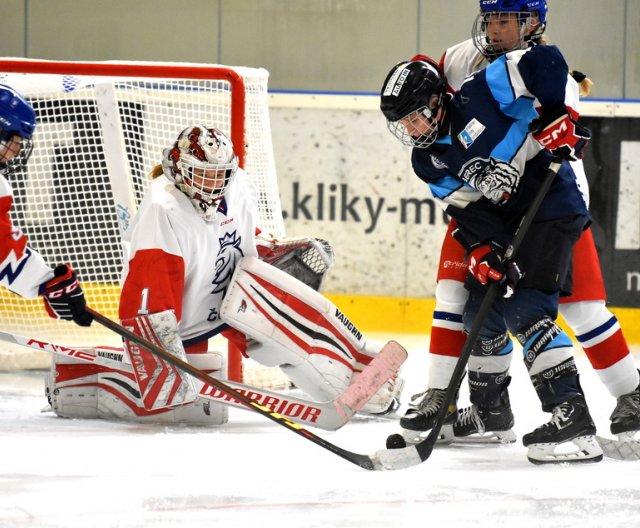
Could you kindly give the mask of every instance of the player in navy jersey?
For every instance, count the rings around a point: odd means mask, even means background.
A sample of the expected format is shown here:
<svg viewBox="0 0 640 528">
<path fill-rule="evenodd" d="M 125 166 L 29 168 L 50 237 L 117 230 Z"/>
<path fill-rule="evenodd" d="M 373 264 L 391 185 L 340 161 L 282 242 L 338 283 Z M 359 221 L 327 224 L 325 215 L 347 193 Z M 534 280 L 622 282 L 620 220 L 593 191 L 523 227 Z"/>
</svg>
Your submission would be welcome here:
<svg viewBox="0 0 640 528">
<path fill-rule="evenodd" d="M 507 332 L 514 334 L 523 346 L 526 367 L 545 412 L 552 412 L 552 420 L 523 437 L 532 462 L 579 461 L 599 461 L 603 455 L 594 438 L 595 430 L 578 378 L 570 340 L 556 323 L 559 295 L 571 293 L 571 250 L 589 220 L 587 208 L 570 165 L 564 161 L 544 200 L 514 262 L 503 262 L 503 254 L 545 174 L 553 154 L 564 159 L 578 159 L 588 141 L 588 132 L 577 123 L 577 88 L 567 82 L 568 68 L 557 47 L 537 46 L 529 50 L 512 52 L 496 60 L 491 66 L 468 79 L 453 97 L 446 93 L 446 77 L 437 65 L 425 56 L 395 65 L 387 77 L 381 90 L 381 107 L 392 133 L 405 144 L 413 146 L 412 163 L 415 173 L 430 186 L 431 192 L 457 224 L 457 238 L 466 248 L 469 296 L 462 320 L 469 330 L 488 281 L 500 282 L 506 295 L 494 304 L 472 349 L 468 372 L 473 411 L 461 421 L 472 424 L 481 417 L 478 410 L 488 414 L 508 406 L 508 371 L 513 347 Z M 572 441 L 578 447 L 570 456 L 556 452 L 557 445 Z"/>
<path fill-rule="evenodd" d="M 60 265 L 53 269 L 46 265 L 40 254 L 28 245 L 26 236 L 12 222 L 9 215 L 13 202 L 13 194 L 8 178 L 24 169 L 33 149 L 32 138 L 36 125 L 36 117 L 33 108 L 20 94 L 8 86 L 0 85 L 0 284 L 15 293 L 27 298 L 43 297 L 47 313 L 54 319 L 72 320 L 81 326 L 90 326 L 93 317 L 86 311 L 85 298 L 74 271 L 66 264 Z"/>
<path fill-rule="evenodd" d="M 605 286 L 591 229 L 586 229 L 574 247 L 573 270 L 573 294 L 560 298 L 560 311 L 578 339 L 597 374 L 617 403 L 611 415 L 611 432 L 618 435 L 620 440 L 632 439 L 640 427 L 640 378 L 622 330 L 615 316 L 607 308 Z M 468 293 L 465 289 L 464 248 L 452 237 L 456 222 L 451 222 L 443 241 L 437 277 L 436 300 L 429 351 L 429 367 L 426 392 L 416 396 L 405 416 L 401 420 L 401 425 L 408 430 L 425 431 L 431 428 L 466 337 L 463 330 L 462 315 Z M 545 42 L 544 32 L 547 24 L 547 4 L 545 0 L 480 0 L 480 11 L 474 24 L 472 38 L 448 48 L 439 61 L 451 92 L 458 90 L 466 78 L 510 51 L 528 48 Z M 512 424 L 510 408 L 505 404 L 505 417 L 494 412 L 478 423 L 485 432 L 482 436 L 483 441 L 506 435 Z M 589 189 L 581 159 L 571 163 L 585 201 L 589 205 Z M 459 440 L 465 438 L 477 440 L 474 429 L 460 422 L 447 425 Z M 572 75 L 580 85 L 580 95 L 588 95 L 592 84 L 582 73 L 573 71 Z M 470 409 L 460 409 L 460 418 L 468 415 Z M 456 409 L 454 404 L 450 409 L 453 414 Z"/>
</svg>

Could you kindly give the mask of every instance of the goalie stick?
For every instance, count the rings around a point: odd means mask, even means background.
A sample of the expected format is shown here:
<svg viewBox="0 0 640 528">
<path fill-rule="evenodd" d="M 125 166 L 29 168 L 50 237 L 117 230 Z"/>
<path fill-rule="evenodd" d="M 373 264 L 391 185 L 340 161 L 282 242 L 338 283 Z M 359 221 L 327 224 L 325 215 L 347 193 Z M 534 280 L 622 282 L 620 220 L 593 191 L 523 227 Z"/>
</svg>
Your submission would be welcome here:
<svg viewBox="0 0 640 528">
<path fill-rule="evenodd" d="M 387 375 L 392 376 L 403 361 L 406 354 L 402 347 L 386 348 L 381 360 L 371 364 L 362 373 L 366 373 L 371 367 L 373 374 L 365 374 L 365 378 L 374 382 L 355 382 L 347 388 L 343 394 L 328 402 L 315 402 L 293 396 L 228 381 L 224 383 L 255 401 L 259 405 L 265 406 L 293 421 L 300 424 L 330 431 L 334 431 L 344 426 L 378 389 L 377 383 Z M 113 369 L 133 375 L 133 365 L 124 362 L 125 356 L 123 349 L 107 347 L 71 347 L 0 331 L 0 340 L 41 351 Z M 247 406 L 220 389 L 200 381 L 200 386 L 196 387 L 199 397 L 218 403 L 247 409 Z"/>
</svg>

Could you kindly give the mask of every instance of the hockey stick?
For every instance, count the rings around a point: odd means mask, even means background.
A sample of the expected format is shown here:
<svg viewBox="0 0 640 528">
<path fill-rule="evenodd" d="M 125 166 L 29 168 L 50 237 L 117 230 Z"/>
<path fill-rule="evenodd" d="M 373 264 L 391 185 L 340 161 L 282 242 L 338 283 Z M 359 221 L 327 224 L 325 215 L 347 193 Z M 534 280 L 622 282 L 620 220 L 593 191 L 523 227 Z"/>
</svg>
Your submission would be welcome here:
<svg viewBox="0 0 640 528">
<path fill-rule="evenodd" d="M 315 402 L 284 394 L 229 381 L 224 381 L 229 387 L 246 395 L 260 405 L 267 406 L 272 410 L 299 424 L 330 431 L 335 431 L 347 423 L 359 409 L 344 406 L 339 397 L 330 402 Z M 133 376 L 133 368 L 131 364 L 123 362 L 125 356 L 122 349 L 93 347 L 70 347 L 0 331 L 0 340 L 64 357 L 71 358 L 87 363 L 106 367 Z M 217 403 L 241 408 L 247 410 L 246 406 L 219 389 L 203 382 L 198 389 L 198 396 Z M 375 391 L 375 386 L 369 386 L 361 396 L 366 402 Z M 377 364 L 372 367 L 377 368 Z"/>
<path fill-rule="evenodd" d="M 207 384 L 217 388 L 247 407 L 306 439 L 342 458 L 365 469 L 372 470 L 386 469 L 378 460 L 377 453 L 371 456 L 355 453 L 344 449 L 316 435 L 278 413 L 252 399 L 219 380 L 214 378 L 185 362 L 92 309 L 87 307 L 95 321 L 113 331 L 122 337 L 131 341 L 143 347 L 158 357 Z M 372 361 L 370 365 L 377 361 L 377 369 L 365 369 L 351 386 L 353 390 L 348 394 L 344 393 L 340 398 L 340 406 L 346 406 L 348 412 L 354 408 L 364 404 L 363 395 L 367 393 L 370 386 L 380 386 L 395 373 L 406 358 L 407 352 L 397 343 L 391 340 Z"/>
<path fill-rule="evenodd" d="M 485 320 L 492 306 L 497 299 L 500 285 L 493 281 L 486 290 L 484 297 L 479 307 L 455 368 L 452 374 L 450 382 L 432 428 L 428 436 L 423 440 L 414 445 L 393 450 L 387 455 L 388 463 L 398 467 L 408 467 L 422 462 L 428 459 L 434 448 L 447 415 L 449 407 L 454 400 L 457 391 L 465 372 L 472 348 L 479 335 Z M 537 212 L 562 164 L 562 160 L 554 158 L 548 168 L 546 175 L 533 200 L 529 205 L 504 256 L 504 261 L 511 260 L 517 252 L 532 223 Z M 398 455 L 393 455 L 394 451 Z"/>
</svg>

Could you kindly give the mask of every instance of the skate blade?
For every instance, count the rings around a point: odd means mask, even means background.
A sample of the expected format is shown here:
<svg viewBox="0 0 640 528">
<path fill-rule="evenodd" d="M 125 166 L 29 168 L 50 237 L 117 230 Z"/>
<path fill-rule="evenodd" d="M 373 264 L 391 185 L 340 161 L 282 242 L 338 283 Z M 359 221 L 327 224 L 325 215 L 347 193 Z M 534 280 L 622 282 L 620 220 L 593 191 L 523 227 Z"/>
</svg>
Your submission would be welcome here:
<svg viewBox="0 0 640 528">
<path fill-rule="evenodd" d="M 474 444 L 478 445 L 497 444 L 508 444 L 516 442 L 517 438 L 513 430 L 510 429 L 506 431 L 493 431 L 482 433 L 476 433 L 466 436 L 453 436 L 451 442 L 457 444 Z"/>
<path fill-rule="evenodd" d="M 401 434 L 408 446 L 418 444 L 428 436 L 431 430 L 421 431 L 417 431 L 406 429 L 402 429 Z M 443 445 L 450 444 L 453 437 L 454 439 L 452 425 L 450 424 L 446 424 L 442 426 L 435 444 Z"/>
<path fill-rule="evenodd" d="M 634 439 L 637 432 L 633 432 L 629 433 L 620 433 L 617 440 L 596 436 L 596 439 L 605 456 L 612 459 L 628 461 L 635 461 L 640 460 L 640 441 Z"/>
<path fill-rule="evenodd" d="M 566 463 L 594 463 L 603 460 L 603 452 L 594 435 L 580 436 L 572 440 L 560 443 L 547 443 L 531 444 L 528 448 L 527 458 L 533 464 Z"/>
</svg>

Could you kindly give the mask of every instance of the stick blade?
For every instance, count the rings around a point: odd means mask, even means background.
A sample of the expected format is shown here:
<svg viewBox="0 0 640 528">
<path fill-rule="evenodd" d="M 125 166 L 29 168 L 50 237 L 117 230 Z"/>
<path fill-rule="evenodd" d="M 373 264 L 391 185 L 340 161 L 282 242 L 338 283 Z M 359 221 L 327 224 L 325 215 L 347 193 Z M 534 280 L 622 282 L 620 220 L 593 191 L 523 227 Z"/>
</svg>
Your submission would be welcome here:
<svg viewBox="0 0 640 528">
<path fill-rule="evenodd" d="M 397 470 L 409 468 L 420 464 L 423 460 L 415 446 L 408 446 L 400 449 L 383 449 L 377 451 L 370 457 L 374 463 L 374 470 Z"/>
</svg>

